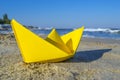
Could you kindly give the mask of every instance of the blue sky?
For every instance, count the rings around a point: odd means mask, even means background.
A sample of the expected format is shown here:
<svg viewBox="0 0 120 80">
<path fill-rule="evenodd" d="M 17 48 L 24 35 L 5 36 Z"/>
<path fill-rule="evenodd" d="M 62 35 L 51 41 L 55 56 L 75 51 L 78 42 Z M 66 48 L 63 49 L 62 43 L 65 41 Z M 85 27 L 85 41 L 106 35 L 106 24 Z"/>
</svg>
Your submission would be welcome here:
<svg viewBox="0 0 120 80">
<path fill-rule="evenodd" d="M 15 19 L 21 23 L 27 25 L 31 25 L 41 27 L 48 27 L 65 28 L 72 28 L 79 27 L 83 25 L 86 27 L 120 27 L 120 0 L 0 0 L 0 16 L 1 18 L 4 13 L 7 13 L 10 19 L 14 18 Z"/>
</svg>

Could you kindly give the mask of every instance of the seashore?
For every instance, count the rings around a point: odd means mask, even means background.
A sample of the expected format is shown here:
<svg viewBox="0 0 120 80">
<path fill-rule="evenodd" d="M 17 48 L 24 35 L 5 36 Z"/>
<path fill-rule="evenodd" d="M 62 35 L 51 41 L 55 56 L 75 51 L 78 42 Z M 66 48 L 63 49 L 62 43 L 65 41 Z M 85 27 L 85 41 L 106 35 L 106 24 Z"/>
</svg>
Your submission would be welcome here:
<svg viewBox="0 0 120 80">
<path fill-rule="evenodd" d="M 81 42 L 77 50 L 76 55 L 72 58 L 68 60 L 62 62 L 54 63 L 33 63 L 27 64 L 22 61 L 22 58 L 15 40 L 13 35 L 1 35 L 0 38 L 0 80 L 119 80 L 120 76 L 119 77 L 120 73 L 120 40 L 108 39 L 90 38 L 82 38 Z M 45 35 L 40 35 L 45 38 L 47 36 Z"/>
</svg>

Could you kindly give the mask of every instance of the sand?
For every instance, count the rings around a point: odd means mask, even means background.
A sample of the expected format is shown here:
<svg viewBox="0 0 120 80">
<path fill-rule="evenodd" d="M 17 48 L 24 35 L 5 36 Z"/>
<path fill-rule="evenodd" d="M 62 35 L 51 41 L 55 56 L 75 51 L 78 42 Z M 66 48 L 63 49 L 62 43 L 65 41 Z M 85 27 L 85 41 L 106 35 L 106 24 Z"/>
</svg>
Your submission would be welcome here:
<svg viewBox="0 0 120 80">
<path fill-rule="evenodd" d="M 22 56 L 21 58 L 20 52 L 17 46 L 15 39 L 9 35 L 2 35 L 2 38 L 0 38 L 0 80 L 119 80 L 120 78 L 120 40 L 108 39 L 89 38 L 82 38 L 82 40 L 74 57 L 68 60 L 62 62 L 56 63 L 35 63 L 27 64 L 22 61 Z M 4 36 L 4 40 L 3 38 Z"/>
</svg>

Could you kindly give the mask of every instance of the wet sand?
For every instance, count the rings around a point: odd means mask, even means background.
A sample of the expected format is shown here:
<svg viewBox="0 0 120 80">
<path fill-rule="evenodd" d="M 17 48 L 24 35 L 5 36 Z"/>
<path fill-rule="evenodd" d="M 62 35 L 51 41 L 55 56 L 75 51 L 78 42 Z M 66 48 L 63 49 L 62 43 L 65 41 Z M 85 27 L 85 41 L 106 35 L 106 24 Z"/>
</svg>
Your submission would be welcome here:
<svg viewBox="0 0 120 80">
<path fill-rule="evenodd" d="M 120 40 L 116 40 L 110 39 L 112 40 L 107 39 L 89 38 L 82 38 L 82 40 L 74 57 L 68 60 L 62 62 L 56 63 L 35 63 L 27 64 L 22 61 L 22 57 L 21 56 L 15 40 L 12 36 L 12 38 L 8 36 L 4 38 L 6 39 L 1 38 L 0 43 L 0 80 L 119 80 L 120 78 Z"/>
</svg>

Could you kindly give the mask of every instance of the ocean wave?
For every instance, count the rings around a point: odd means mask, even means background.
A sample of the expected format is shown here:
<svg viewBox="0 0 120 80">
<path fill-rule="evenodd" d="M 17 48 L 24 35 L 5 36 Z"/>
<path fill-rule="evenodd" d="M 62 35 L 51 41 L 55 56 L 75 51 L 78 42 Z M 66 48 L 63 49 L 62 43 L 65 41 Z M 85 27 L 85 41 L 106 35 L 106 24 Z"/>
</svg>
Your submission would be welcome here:
<svg viewBox="0 0 120 80">
<path fill-rule="evenodd" d="M 12 34 L 14 32 L 12 31 L 0 31 L 0 34 Z"/>
<path fill-rule="evenodd" d="M 54 27 L 52 27 L 40 28 L 40 27 L 37 29 L 42 30 L 50 30 Z"/>
<path fill-rule="evenodd" d="M 84 37 L 91 38 L 95 38 L 95 36 L 85 34 L 85 35 L 82 36 Z"/>
<path fill-rule="evenodd" d="M 116 33 L 120 33 L 120 29 L 115 29 L 107 28 L 103 29 L 105 28 L 95 28 L 97 29 L 91 28 L 87 28 L 83 31 L 92 32 L 103 32 Z"/>
</svg>

